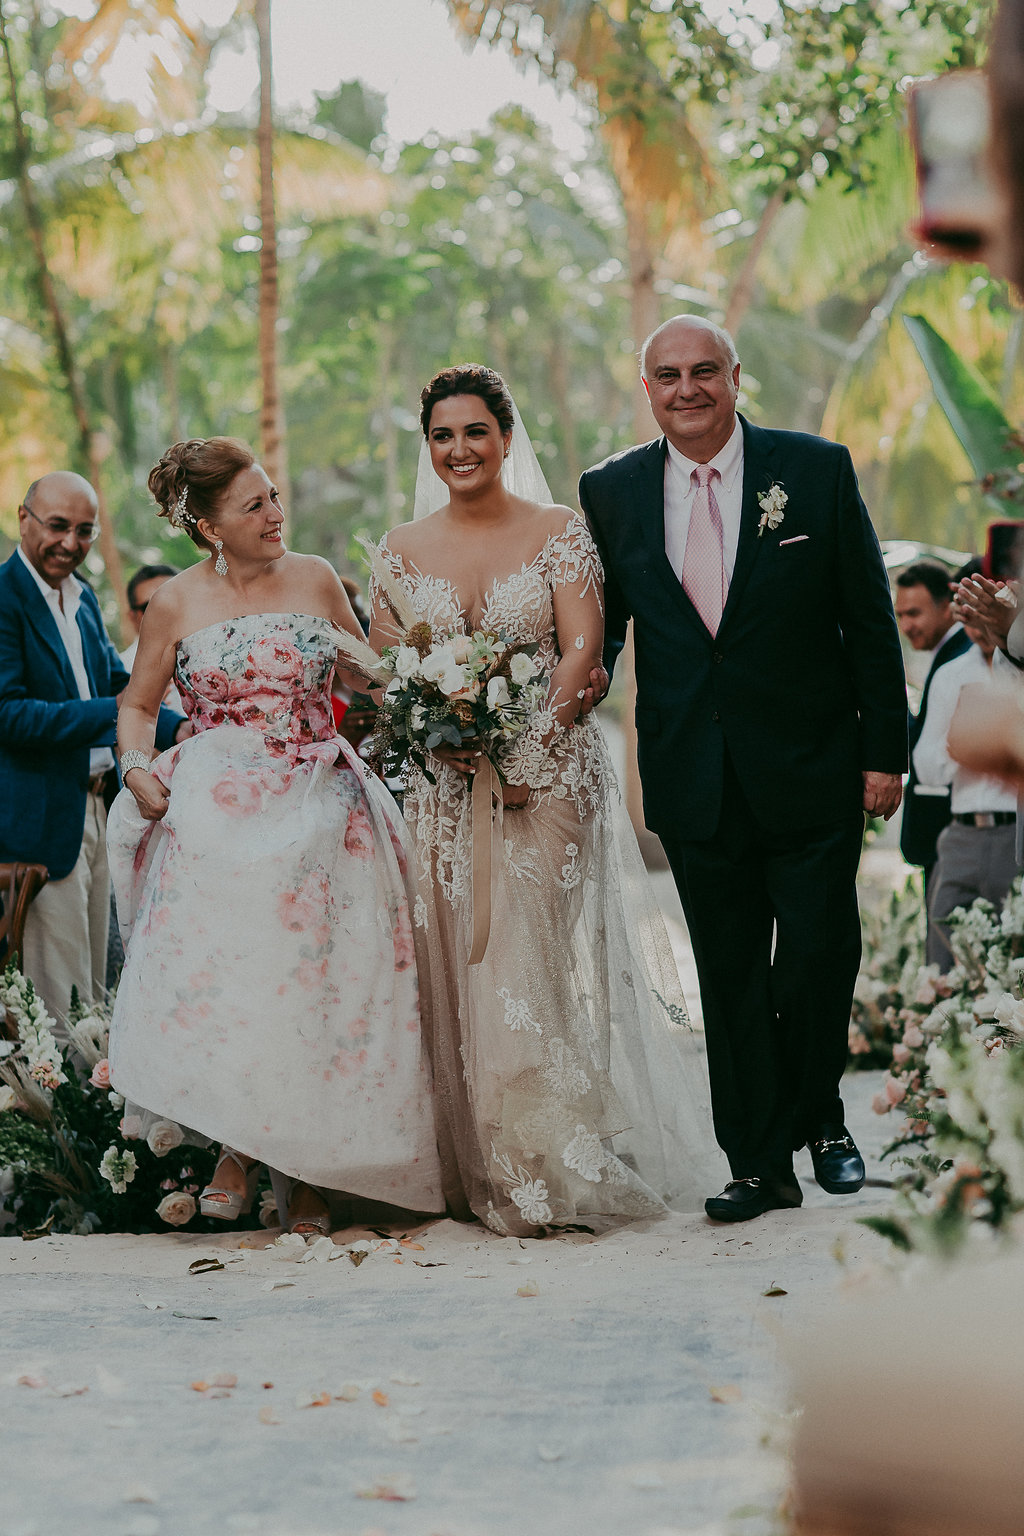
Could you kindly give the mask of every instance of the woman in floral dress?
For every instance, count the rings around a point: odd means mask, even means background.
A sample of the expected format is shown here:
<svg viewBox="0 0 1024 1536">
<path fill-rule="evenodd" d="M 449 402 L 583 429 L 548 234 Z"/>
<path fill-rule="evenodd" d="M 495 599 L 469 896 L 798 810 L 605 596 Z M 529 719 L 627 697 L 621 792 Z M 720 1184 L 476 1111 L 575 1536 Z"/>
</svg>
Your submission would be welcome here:
<svg viewBox="0 0 1024 1536">
<path fill-rule="evenodd" d="M 501 758 L 500 848 L 487 893 L 474 888 L 470 782 L 479 758 L 470 747 L 438 750 L 427 773 L 410 768 L 403 807 L 415 845 L 419 890 L 414 910 L 424 1024 L 431 1052 L 446 1195 L 454 1214 L 475 1214 L 497 1232 L 522 1235 L 578 1221 L 593 1226 L 662 1213 L 667 1199 L 687 1209 L 699 1209 L 707 1179 L 717 1167 L 703 1060 L 687 1024 L 675 964 L 594 717 L 577 718 L 603 643 L 603 580 L 599 558 L 584 521 L 566 507 L 554 506 L 504 384 L 490 369 L 464 365 L 444 370 L 423 390 L 421 419 L 426 442 L 417 494 L 417 519 L 389 533 L 378 553 L 436 639 L 484 628 L 536 645 L 549 682 L 547 705 Z M 490 936 L 482 963 L 470 965 L 474 904 L 490 896 Z M 393 644 L 396 635 L 379 580 L 373 585 L 372 644 Z"/>
<path fill-rule="evenodd" d="M 202 1202 L 206 1214 L 236 1216 L 251 1197 L 252 1172 L 264 1163 L 291 1181 L 287 1218 L 293 1229 L 312 1233 L 328 1229 L 328 1191 L 343 1191 L 416 1210 L 437 1210 L 441 1204 L 429 1071 L 422 1049 L 403 834 L 395 804 L 336 732 L 329 698 L 336 658 L 333 625 L 361 634 L 340 580 L 327 562 L 286 550 L 279 495 L 245 446 L 227 438 L 176 443 L 153 471 L 149 484 L 162 512 L 212 556 L 163 585 L 146 610 L 137 660 L 119 717 L 118 740 L 125 786 L 113 807 L 107 841 L 127 955 L 112 1020 L 110 1054 L 112 1085 L 130 1101 L 126 1123 L 142 1136 L 156 1117 L 180 1123 L 189 1139 L 224 1143 L 224 1154 Z M 154 758 L 154 717 L 172 675 L 193 728 L 192 738 Z"/>
</svg>

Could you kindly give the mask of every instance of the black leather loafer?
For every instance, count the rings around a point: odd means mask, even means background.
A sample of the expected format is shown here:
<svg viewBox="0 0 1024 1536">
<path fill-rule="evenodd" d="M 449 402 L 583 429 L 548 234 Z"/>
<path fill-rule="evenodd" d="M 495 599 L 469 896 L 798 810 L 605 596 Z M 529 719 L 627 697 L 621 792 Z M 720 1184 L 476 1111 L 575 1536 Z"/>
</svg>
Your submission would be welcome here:
<svg viewBox="0 0 1024 1536">
<path fill-rule="evenodd" d="M 866 1175 L 865 1166 L 861 1155 L 845 1126 L 832 1124 L 816 1127 L 814 1135 L 808 1140 L 816 1181 L 826 1192 L 839 1195 L 857 1192 L 863 1187 Z"/>
<path fill-rule="evenodd" d="M 732 1222 L 753 1219 L 772 1209 L 800 1207 L 803 1196 L 796 1181 L 752 1177 L 730 1181 L 720 1195 L 706 1199 L 705 1211 L 713 1221 Z"/>
</svg>

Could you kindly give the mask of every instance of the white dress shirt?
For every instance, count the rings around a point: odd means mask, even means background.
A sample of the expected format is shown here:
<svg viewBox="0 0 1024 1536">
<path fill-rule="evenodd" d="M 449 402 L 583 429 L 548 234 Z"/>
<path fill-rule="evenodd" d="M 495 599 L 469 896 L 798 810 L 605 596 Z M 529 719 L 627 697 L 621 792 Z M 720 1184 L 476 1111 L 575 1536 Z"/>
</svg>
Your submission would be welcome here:
<svg viewBox="0 0 1024 1536">
<path fill-rule="evenodd" d="M 43 580 L 19 544 L 17 552 L 31 575 L 51 612 L 70 664 L 81 700 L 93 698 L 84 660 L 82 635 L 77 623 L 77 614 L 81 599 L 81 584 L 71 575 L 66 576 L 58 590 Z M 94 777 L 114 767 L 114 755 L 109 747 L 92 747 L 90 751 L 89 774 Z"/>
<path fill-rule="evenodd" d="M 709 467 L 718 471 L 720 480 L 713 483 L 715 496 L 722 517 L 724 567 L 727 587 L 732 579 L 738 545 L 742 504 L 744 452 L 742 427 L 738 417 L 726 446 L 709 463 Z M 691 477 L 698 464 L 667 442 L 664 481 L 665 521 L 665 550 L 677 578 L 681 580 L 686 543 L 696 485 Z"/>
<path fill-rule="evenodd" d="M 1016 792 L 998 780 L 969 771 L 953 761 L 947 751 L 947 738 L 961 689 L 969 684 L 989 680 L 991 673 L 983 654 L 975 644 L 968 651 L 944 665 L 936 674 L 930 686 L 926 720 L 913 754 L 914 766 L 921 784 L 930 785 L 950 784 L 952 814 L 1014 812 L 1017 808 Z"/>
</svg>

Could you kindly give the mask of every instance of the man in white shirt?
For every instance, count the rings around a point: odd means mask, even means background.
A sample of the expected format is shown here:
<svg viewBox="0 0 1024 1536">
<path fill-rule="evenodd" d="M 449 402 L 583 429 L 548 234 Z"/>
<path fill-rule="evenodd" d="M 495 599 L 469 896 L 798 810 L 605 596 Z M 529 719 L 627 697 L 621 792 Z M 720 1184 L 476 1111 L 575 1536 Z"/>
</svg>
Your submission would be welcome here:
<svg viewBox="0 0 1024 1536">
<path fill-rule="evenodd" d="M 105 847 L 105 794 L 116 788 L 114 748 L 118 700 L 129 679 L 106 632 L 95 595 L 75 574 L 98 533 L 98 506 L 93 488 L 78 474 L 60 471 L 43 476 L 31 485 L 19 510 L 20 546 L 0 570 L 0 862 L 38 862 L 48 868 L 51 880 L 31 905 L 26 922 L 22 962 L 49 1011 L 59 1017 L 67 1013 L 73 984 L 87 1003 L 103 994 L 110 904 Z M 158 722 L 157 747 L 170 746 L 184 721 L 166 709 Z"/>
<path fill-rule="evenodd" d="M 156 591 L 179 572 L 176 568 L 168 564 L 148 564 L 139 568 L 128 582 L 127 593 L 130 620 L 134 637 L 129 646 L 120 652 L 120 660 L 127 671 L 131 673 L 138 648 L 142 623 L 149 601 Z M 171 709 L 184 714 L 183 704 L 173 682 L 164 694 L 164 703 Z"/>
<path fill-rule="evenodd" d="M 914 768 L 921 783 L 951 785 L 951 821 L 937 840 L 937 859 L 930 890 L 927 960 L 947 970 L 953 962 L 948 940 L 948 918 L 954 910 L 982 897 L 1000 907 L 1018 870 L 1016 851 L 1016 792 L 999 780 L 978 774 L 954 762 L 948 753 L 947 738 L 962 688 L 989 678 L 996 641 L 987 628 L 968 619 L 963 624 L 972 645 L 968 651 L 948 662 L 932 679 L 927 717 L 913 751 Z"/>
</svg>

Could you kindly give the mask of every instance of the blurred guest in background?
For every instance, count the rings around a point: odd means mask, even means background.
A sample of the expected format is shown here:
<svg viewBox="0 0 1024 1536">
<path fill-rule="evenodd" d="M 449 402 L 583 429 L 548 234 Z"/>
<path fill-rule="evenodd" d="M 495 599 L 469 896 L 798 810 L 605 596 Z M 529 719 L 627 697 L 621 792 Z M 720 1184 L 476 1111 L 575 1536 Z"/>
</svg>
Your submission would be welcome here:
<svg viewBox="0 0 1024 1536">
<path fill-rule="evenodd" d="M 904 800 L 900 845 L 905 860 L 923 869 L 926 903 L 929 896 L 937 853 L 937 839 L 950 820 L 950 781 L 953 767 L 949 763 L 945 777 L 934 779 L 923 777 L 916 759 L 916 747 L 927 723 L 933 681 L 942 668 L 969 649 L 971 643 L 953 611 L 949 572 L 936 561 L 923 560 L 907 567 L 897 578 L 895 608 L 901 632 L 914 650 L 932 654 L 917 716 L 910 716 L 911 767 Z M 935 958 L 946 953 L 941 941 L 934 941 L 939 945 Z"/>
<path fill-rule="evenodd" d="M 64 1015 L 75 984 L 85 1002 L 102 995 L 106 968 L 109 890 L 105 845 L 105 792 L 116 788 L 113 751 L 118 701 L 129 679 L 103 623 L 96 596 L 76 573 L 98 532 L 98 504 L 92 486 L 78 475 L 58 470 L 32 483 L 19 509 L 20 545 L 0 570 L 0 861 L 44 863 L 51 879 L 30 908 L 25 928 L 23 965 L 51 1014 Z M 165 708 L 157 724 L 158 740 L 169 746 L 186 722 Z"/>
<path fill-rule="evenodd" d="M 151 597 L 168 580 L 179 573 L 177 568 L 168 564 L 152 564 L 139 567 L 126 586 L 133 637 L 131 644 L 119 654 L 122 663 L 130 674 L 137 653 L 143 617 Z M 164 702 L 170 708 L 184 714 L 183 704 L 172 682 L 168 687 Z"/>
<path fill-rule="evenodd" d="M 950 784 L 951 822 L 938 836 L 936 861 L 929 894 L 927 960 L 947 971 L 954 960 L 948 942 L 950 913 L 982 896 L 999 909 L 1017 872 L 1016 841 L 1016 793 L 1000 782 L 956 764 L 949 755 L 947 739 L 962 687 L 989 679 L 997 639 L 987 626 L 966 613 L 961 631 L 969 644 L 935 675 L 930 691 L 928 712 L 914 748 L 913 763 L 923 784 Z M 974 560 L 957 573 L 956 584 L 980 575 L 981 561 Z"/>
</svg>

